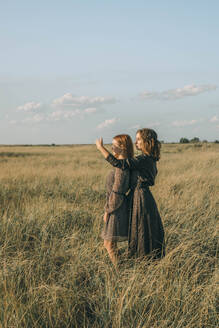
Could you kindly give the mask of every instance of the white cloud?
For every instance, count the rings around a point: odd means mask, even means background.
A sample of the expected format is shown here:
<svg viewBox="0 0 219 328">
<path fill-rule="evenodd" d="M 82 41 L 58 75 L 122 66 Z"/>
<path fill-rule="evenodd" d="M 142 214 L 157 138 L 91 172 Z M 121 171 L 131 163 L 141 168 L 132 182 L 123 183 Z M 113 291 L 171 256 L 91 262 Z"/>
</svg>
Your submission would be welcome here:
<svg viewBox="0 0 219 328">
<path fill-rule="evenodd" d="M 70 93 L 66 93 L 61 97 L 58 98 L 53 101 L 52 105 L 57 106 L 75 106 L 80 107 L 92 105 L 96 105 L 95 106 L 107 104 L 112 104 L 116 102 L 116 99 L 113 97 L 103 97 L 99 96 L 95 97 L 81 96 L 75 96 Z"/>
<path fill-rule="evenodd" d="M 214 90 L 216 90 L 217 86 L 213 85 L 203 85 L 197 86 L 193 84 L 191 85 L 187 85 L 181 88 L 172 89 L 161 92 L 153 92 L 145 91 L 139 96 L 143 99 L 149 99 L 168 100 L 172 100 L 181 99 L 185 97 L 191 96 L 195 96 L 202 93 Z"/>
<path fill-rule="evenodd" d="M 78 109 L 71 111 L 64 111 L 60 110 L 52 112 L 49 116 L 49 119 L 52 120 L 59 121 L 57 120 L 67 119 L 71 119 L 71 118 L 81 114 L 81 111 Z"/>
<path fill-rule="evenodd" d="M 22 123 L 39 123 L 45 120 L 45 116 L 41 114 L 37 114 L 32 117 L 24 118 L 26 119 L 22 120 Z"/>
<path fill-rule="evenodd" d="M 145 91 L 141 93 L 140 96 L 145 99 L 151 99 L 156 98 L 157 95 L 158 97 L 159 93 L 157 92 L 153 92 Z"/>
<path fill-rule="evenodd" d="M 95 113 L 100 109 L 93 107 L 88 107 L 84 109 L 70 109 L 70 108 L 66 110 L 62 108 L 49 113 L 43 114 L 38 113 L 33 116 L 29 116 L 33 109 L 38 109 L 41 105 L 39 102 L 38 104 L 32 103 L 28 103 L 23 106 L 19 106 L 18 110 L 23 110 L 27 112 L 28 112 L 28 117 L 23 118 L 20 122 L 21 123 L 30 124 L 34 123 L 38 123 L 44 121 L 54 121 L 69 120 L 73 118 L 74 117 L 80 117 L 82 120 L 84 117 L 84 115 L 90 115 Z M 13 120 L 9 122 L 11 124 L 15 124 L 19 122 Z"/>
<path fill-rule="evenodd" d="M 59 121 L 60 120 L 66 120 L 70 119 L 74 117 L 79 117 L 83 119 L 85 114 L 89 115 L 97 112 L 97 109 L 93 107 L 89 107 L 84 110 L 80 109 L 68 110 L 59 110 L 55 111 L 50 114 L 49 113 L 48 119 L 51 120 Z"/>
<path fill-rule="evenodd" d="M 210 122 L 214 123 L 219 121 L 219 117 L 218 119 L 217 115 L 213 116 L 210 120 Z"/>
<path fill-rule="evenodd" d="M 19 111 L 31 111 L 38 110 L 42 105 L 41 103 L 29 102 L 21 106 L 18 106 L 17 109 Z"/>
<path fill-rule="evenodd" d="M 90 108 L 86 108 L 84 111 L 84 112 L 89 114 L 94 113 L 98 112 L 97 111 L 97 108 L 91 107 Z"/>
<path fill-rule="evenodd" d="M 198 120 L 192 120 L 188 121 L 185 120 L 181 121 L 176 121 L 172 122 L 171 126 L 172 124 L 172 126 L 181 127 L 192 125 L 196 124 L 197 122 L 198 124 Z"/>
<path fill-rule="evenodd" d="M 111 118 L 113 119 L 108 119 L 98 125 L 97 128 L 100 129 L 107 127 L 114 124 L 119 120 L 115 118 Z"/>
</svg>

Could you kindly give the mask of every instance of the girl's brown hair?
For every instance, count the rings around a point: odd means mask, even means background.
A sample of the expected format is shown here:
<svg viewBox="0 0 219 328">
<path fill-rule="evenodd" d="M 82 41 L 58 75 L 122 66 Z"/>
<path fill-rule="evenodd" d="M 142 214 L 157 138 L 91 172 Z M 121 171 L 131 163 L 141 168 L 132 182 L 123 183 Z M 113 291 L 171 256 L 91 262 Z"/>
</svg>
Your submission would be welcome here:
<svg viewBox="0 0 219 328">
<path fill-rule="evenodd" d="M 120 135 L 116 135 L 116 136 L 112 138 L 117 142 L 119 147 L 122 151 L 123 156 L 129 158 L 134 156 L 134 149 L 132 140 L 130 136 L 126 134 L 122 134 Z"/>
<path fill-rule="evenodd" d="M 141 128 L 143 129 L 139 129 L 136 134 L 139 133 L 141 138 L 143 142 L 143 150 L 142 148 L 143 153 L 147 154 L 150 156 L 152 156 L 157 162 L 160 158 L 160 154 L 161 144 L 159 140 L 157 138 L 157 134 L 153 129 L 145 128 Z"/>
</svg>

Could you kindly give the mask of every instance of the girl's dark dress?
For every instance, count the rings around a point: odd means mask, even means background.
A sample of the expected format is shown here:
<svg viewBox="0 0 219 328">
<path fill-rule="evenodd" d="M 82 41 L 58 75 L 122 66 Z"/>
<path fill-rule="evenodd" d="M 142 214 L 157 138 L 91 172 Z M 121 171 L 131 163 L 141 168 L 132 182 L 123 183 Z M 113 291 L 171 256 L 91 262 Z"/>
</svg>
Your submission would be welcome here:
<svg viewBox="0 0 219 328">
<path fill-rule="evenodd" d="M 136 157 L 122 160 L 118 160 L 110 153 L 106 160 L 113 166 L 124 170 L 131 169 L 130 185 L 131 191 L 129 195 L 130 214 L 129 231 L 129 254 L 141 257 L 142 256 L 149 254 L 154 258 L 159 258 L 165 255 L 164 240 L 164 230 L 157 206 L 149 187 L 154 185 L 155 178 L 157 173 L 156 161 L 150 156 L 144 154 Z"/>
<path fill-rule="evenodd" d="M 116 168 L 109 173 L 106 179 L 106 199 L 105 210 L 108 214 L 108 218 L 104 226 L 101 236 L 104 240 L 113 241 L 111 242 L 123 241 L 128 239 L 128 203 L 127 199 L 126 194 L 129 189 L 129 184 L 130 170 L 123 170 Z"/>
</svg>

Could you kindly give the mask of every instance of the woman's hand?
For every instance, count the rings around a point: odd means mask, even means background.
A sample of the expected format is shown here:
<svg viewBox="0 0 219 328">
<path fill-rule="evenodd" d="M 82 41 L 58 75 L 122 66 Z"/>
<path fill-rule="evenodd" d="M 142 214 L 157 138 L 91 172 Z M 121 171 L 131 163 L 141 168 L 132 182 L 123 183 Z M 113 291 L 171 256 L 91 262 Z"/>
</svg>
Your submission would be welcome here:
<svg viewBox="0 0 219 328">
<path fill-rule="evenodd" d="M 106 212 L 105 211 L 103 219 L 105 223 L 107 222 L 109 214 Z"/>
<path fill-rule="evenodd" d="M 102 137 L 96 140 L 96 145 L 97 149 L 101 152 L 105 159 L 106 158 L 107 158 L 109 154 L 108 150 L 103 146 L 103 139 Z"/>
<path fill-rule="evenodd" d="M 103 138 L 102 137 L 96 140 L 96 146 L 98 150 L 102 148 L 103 146 Z"/>
</svg>

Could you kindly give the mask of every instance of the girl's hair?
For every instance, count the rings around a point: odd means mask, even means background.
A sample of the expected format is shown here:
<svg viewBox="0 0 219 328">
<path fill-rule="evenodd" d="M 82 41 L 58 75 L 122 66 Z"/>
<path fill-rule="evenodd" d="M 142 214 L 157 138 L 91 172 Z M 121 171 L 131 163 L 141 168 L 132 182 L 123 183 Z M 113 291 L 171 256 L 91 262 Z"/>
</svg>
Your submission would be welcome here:
<svg viewBox="0 0 219 328">
<path fill-rule="evenodd" d="M 142 151 L 150 156 L 152 156 L 157 162 L 160 158 L 160 154 L 161 144 L 159 140 L 157 138 L 157 134 L 153 129 L 145 128 L 141 128 L 143 129 L 139 129 L 136 134 L 139 133 L 141 138 L 143 142 L 143 147 Z"/>
<path fill-rule="evenodd" d="M 119 148 L 121 149 L 121 153 L 124 157 L 129 158 L 134 156 L 134 149 L 132 140 L 130 136 L 126 134 L 120 134 L 122 135 L 117 135 L 112 139 L 115 140 L 118 144 Z"/>
</svg>

